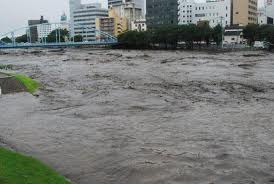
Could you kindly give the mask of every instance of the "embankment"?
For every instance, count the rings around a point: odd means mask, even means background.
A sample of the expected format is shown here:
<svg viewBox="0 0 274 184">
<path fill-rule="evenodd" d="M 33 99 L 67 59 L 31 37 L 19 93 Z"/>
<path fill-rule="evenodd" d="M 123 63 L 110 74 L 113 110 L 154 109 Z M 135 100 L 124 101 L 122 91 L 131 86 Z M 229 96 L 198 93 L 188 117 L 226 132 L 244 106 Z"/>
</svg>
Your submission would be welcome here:
<svg viewBox="0 0 274 184">
<path fill-rule="evenodd" d="M 0 73 L 1 74 L 0 77 L 0 86 L 2 94 L 6 94 L 13 93 L 22 92 L 26 91 L 26 87 L 19 81 L 13 76 L 8 75 Z"/>
</svg>

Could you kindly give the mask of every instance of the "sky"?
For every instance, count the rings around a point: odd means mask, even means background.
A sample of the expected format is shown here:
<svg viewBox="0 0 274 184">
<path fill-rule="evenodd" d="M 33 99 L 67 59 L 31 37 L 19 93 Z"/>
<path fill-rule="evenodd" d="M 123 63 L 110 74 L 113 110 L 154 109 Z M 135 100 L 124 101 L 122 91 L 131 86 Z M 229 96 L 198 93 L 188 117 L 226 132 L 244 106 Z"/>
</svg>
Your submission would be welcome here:
<svg viewBox="0 0 274 184">
<path fill-rule="evenodd" d="M 19 28 L 27 26 L 28 20 L 31 19 L 40 19 L 40 16 L 43 15 L 45 19 L 51 22 L 60 22 L 60 16 L 65 12 L 68 16 L 69 8 L 69 0 L 0 0 L 0 35 L 11 31 Z M 102 2 L 106 8 L 106 0 L 82 0 L 83 3 L 96 2 Z"/>
<path fill-rule="evenodd" d="M 68 16 L 69 8 L 69 0 L 0 0 L 0 35 L 21 27 L 27 26 L 27 21 L 30 19 L 39 19 L 41 15 L 51 22 L 59 22 L 61 14 L 62 15 L 64 11 Z M 83 3 L 97 2 L 101 2 L 105 8 L 107 5 L 107 0 L 82 0 Z M 205 1 L 203 0 L 197 0 L 200 1 Z M 260 0 L 258 1 L 264 1 Z"/>
</svg>

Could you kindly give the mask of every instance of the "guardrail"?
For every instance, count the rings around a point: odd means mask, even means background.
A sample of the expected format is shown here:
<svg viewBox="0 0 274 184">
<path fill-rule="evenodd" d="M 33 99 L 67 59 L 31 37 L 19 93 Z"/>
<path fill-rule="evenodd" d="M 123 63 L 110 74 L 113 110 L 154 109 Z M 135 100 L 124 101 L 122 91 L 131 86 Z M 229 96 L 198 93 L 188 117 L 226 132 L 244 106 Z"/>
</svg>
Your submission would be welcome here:
<svg viewBox="0 0 274 184">
<path fill-rule="evenodd" d="M 50 43 L 31 43 L 33 44 L 27 43 L 20 43 L 10 44 L 0 45 L 0 49 L 4 49 L 19 48 L 29 48 L 40 47 L 44 48 L 57 47 L 69 47 L 91 45 L 97 46 L 108 45 L 114 45 L 118 43 L 117 40 L 110 40 L 108 41 L 100 41 L 82 42 L 68 42 Z"/>
</svg>

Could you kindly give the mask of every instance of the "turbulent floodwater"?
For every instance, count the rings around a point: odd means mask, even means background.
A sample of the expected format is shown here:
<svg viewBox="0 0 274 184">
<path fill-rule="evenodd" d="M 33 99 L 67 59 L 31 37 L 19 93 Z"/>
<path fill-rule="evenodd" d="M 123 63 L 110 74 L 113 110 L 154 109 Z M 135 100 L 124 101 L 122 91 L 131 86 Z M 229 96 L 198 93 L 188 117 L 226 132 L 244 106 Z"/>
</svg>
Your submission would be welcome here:
<svg viewBox="0 0 274 184">
<path fill-rule="evenodd" d="M 43 86 L 36 97 L 26 93 L 5 95 L 0 97 L 0 142 L 8 146 L 42 160 L 77 184 L 269 184 L 274 183 L 274 54 L 259 52 L 235 52 L 218 54 L 198 52 L 164 51 L 128 51 L 114 50 L 68 49 L 63 51 L 49 50 L 16 50 L 0 55 L 0 64 L 12 64 L 15 72 L 24 73 L 40 81 Z"/>
</svg>

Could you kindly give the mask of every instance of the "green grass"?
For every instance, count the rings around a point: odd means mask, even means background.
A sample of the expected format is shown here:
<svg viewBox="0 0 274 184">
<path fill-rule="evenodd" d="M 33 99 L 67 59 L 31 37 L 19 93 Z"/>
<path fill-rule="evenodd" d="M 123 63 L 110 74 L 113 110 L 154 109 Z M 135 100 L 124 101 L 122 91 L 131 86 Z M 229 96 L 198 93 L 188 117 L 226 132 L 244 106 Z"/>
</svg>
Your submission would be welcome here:
<svg viewBox="0 0 274 184">
<path fill-rule="evenodd" d="M 19 74 L 15 74 L 14 77 L 24 85 L 29 93 L 33 94 L 40 86 L 40 83 L 34 80 L 27 76 Z"/>
<path fill-rule="evenodd" d="M 65 178 L 50 168 L 39 161 L 33 158 L 29 157 L 23 155 L 0 147 L 0 184 L 71 184 Z"/>
</svg>

